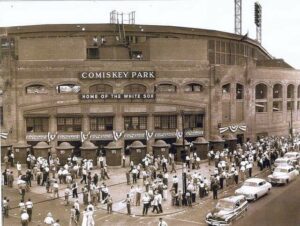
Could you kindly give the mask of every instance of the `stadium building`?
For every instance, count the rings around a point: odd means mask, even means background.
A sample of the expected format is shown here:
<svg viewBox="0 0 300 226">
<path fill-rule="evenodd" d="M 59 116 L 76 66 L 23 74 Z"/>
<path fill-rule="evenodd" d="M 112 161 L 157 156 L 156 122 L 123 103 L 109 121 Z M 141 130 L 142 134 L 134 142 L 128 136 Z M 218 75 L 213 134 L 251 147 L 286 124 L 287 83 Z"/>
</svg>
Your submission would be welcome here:
<svg viewBox="0 0 300 226">
<path fill-rule="evenodd" d="M 207 142 L 216 147 L 227 145 L 232 141 L 242 143 L 248 138 L 252 140 L 262 136 L 288 134 L 292 119 L 293 129 L 300 126 L 300 73 L 281 59 L 275 59 L 256 41 L 244 36 L 218 31 L 180 27 L 125 24 L 78 24 L 73 25 L 42 25 L 1 28 L 0 110 L 2 131 L 1 138 L 2 155 L 13 148 L 17 159 L 23 160 L 27 150 L 56 150 L 62 155 L 67 156 L 71 152 L 80 155 L 102 151 L 109 157 L 111 165 L 119 165 L 122 152 L 130 154 L 132 158 L 158 149 L 162 153 L 169 151 L 176 153 L 183 136 L 187 141 L 186 146 L 193 149 L 198 143 L 207 146 Z"/>
</svg>

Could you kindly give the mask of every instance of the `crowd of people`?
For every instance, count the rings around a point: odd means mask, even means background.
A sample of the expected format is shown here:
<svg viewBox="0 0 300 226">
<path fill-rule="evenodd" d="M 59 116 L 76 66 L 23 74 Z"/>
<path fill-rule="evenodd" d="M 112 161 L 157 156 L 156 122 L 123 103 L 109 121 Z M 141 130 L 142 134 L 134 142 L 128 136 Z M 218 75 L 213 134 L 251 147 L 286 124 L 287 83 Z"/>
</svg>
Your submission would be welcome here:
<svg viewBox="0 0 300 226">
<path fill-rule="evenodd" d="M 227 147 L 222 150 L 215 150 L 213 146 L 207 155 L 208 163 L 213 169 L 206 176 L 201 167 L 201 159 L 194 151 L 186 156 L 182 164 L 182 175 L 178 174 L 176 170 L 175 156 L 171 153 L 167 156 L 154 156 L 148 153 L 139 164 L 135 164 L 132 160 L 125 172 L 128 191 L 122 202 L 126 205 L 128 215 L 132 215 L 132 206 L 141 206 L 141 214 L 147 215 L 149 210 L 157 214 L 162 213 L 166 202 L 173 206 L 191 206 L 197 199 L 207 197 L 211 191 L 214 200 L 218 198 L 218 192 L 226 187 L 240 182 L 253 175 L 253 168 L 256 164 L 260 170 L 271 167 L 275 160 L 289 150 L 299 150 L 299 140 L 296 136 L 292 142 L 290 138 L 282 137 L 264 137 L 255 142 L 246 141 L 243 145 L 237 145 L 235 149 L 231 150 Z M 53 198 L 64 198 L 64 205 L 70 205 L 70 222 L 74 225 L 78 225 L 81 219 L 84 225 L 95 225 L 93 217 L 97 205 L 106 205 L 107 213 L 111 214 L 113 210 L 113 195 L 105 182 L 110 179 L 108 168 L 102 155 L 97 158 L 96 164 L 91 160 L 70 156 L 65 164 L 60 164 L 59 158 L 51 156 L 47 158 L 36 156 L 28 152 L 26 159 L 27 168 L 23 170 L 20 163 L 16 162 L 17 180 L 17 185 L 20 195 L 20 201 L 19 206 L 22 225 L 27 225 L 32 219 L 33 204 L 29 196 L 25 203 L 26 192 L 30 190 L 33 180 L 35 186 L 45 187 L 45 193 L 51 193 Z M 9 152 L 4 159 L 5 168 L 2 174 L 5 185 L 12 188 L 14 183 L 14 168 L 13 152 Z M 45 224 L 59 226 L 59 219 L 54 219 L 50 212 L 45 219 Z M 3 201 L 3 215 L 8 218 L 10 206 L 9 200 L 6 196 Z M 80 203 L 85 207 L 83 212 L 80 212 Z M 79 202 L 79 193 L 82 193 L 82 202 Z M 124 168 L 126 156 L 122 158 Z M 186 185 L 181 187 L 180 183 Z"/>
</svg>

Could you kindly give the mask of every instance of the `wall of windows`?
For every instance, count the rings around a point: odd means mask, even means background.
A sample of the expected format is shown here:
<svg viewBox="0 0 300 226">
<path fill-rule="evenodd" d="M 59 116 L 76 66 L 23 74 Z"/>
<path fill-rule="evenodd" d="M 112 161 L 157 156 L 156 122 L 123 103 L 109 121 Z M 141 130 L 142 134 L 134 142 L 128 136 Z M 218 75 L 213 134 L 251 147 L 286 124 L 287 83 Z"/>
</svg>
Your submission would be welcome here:
<svg viewBox="0 0 300 226">
<path fill-rule="evenodd" d="M 161 116 L 155 116 L 154 119 L 154 129 L 173 129 L 177 128 L 177 116 L 175 115 L 165 115 Z"/>
<path fill-rule="evenodd" d="M 260 50 L 253 47 L 240 41 L 214 40 L 209 40 L 208 45 L 208 57 L 210 64 L 236 65 L 241 65 L 245 64 L 248 58 L 267 59 L 268 59 L 266 55 L 261 52 Z"/>
<path fill-rule="evenodd" d="M 28 117 L 30 118 L 26 118 L 26 132 L 48 132 L 49 130 L 49 118 L 45 117 Z"/>
<path fill-rule="evenodd" d="M 106 117 L 94 117 L 90 118 L 90 130 L 93 131 L 109 131 L 113 130 L 113 118 L 112 116 L 108 116 Z"/>
<path fill-rule="evenodd" d="M 147 128 L 147 116 L 125 116 L 124 119 L 124 129 L 127 130 L 146 130 Z"/>
<path fill-rule="evenodd" d="M 80 117 L 58 117 L 57 120 L 57 130 L 59 131 L 70 132 L 77 131 L 81 131 L 82 129 L 82 118 Z"/>
<path fill-rule="evenodd" d="M 190 115 L 185 115 L 184 118 L 184 128 L 192 129 L 199 128 L 203 128 L 203 115 L 201 114 L 192 114 Z"/>
</svg>

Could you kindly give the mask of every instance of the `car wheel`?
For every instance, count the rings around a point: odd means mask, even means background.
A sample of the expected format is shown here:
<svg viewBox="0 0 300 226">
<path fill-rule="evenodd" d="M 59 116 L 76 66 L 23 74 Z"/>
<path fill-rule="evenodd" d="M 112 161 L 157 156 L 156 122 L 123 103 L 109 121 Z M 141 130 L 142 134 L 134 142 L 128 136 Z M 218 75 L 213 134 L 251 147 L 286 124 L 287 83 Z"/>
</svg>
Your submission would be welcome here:
<svg viewBox="0 0 300 226">
<path fill-rule="evenodd" d="M 286 182 L 287 185 L 289 183 L 289 179 L 287 179 Z"/>
<path fill-rule="evenodd" d="M 258 197 L 256 193 L 255 195 L 254 198 L 255 196 L 254 201 L 257 200 Z"/>
</svg>

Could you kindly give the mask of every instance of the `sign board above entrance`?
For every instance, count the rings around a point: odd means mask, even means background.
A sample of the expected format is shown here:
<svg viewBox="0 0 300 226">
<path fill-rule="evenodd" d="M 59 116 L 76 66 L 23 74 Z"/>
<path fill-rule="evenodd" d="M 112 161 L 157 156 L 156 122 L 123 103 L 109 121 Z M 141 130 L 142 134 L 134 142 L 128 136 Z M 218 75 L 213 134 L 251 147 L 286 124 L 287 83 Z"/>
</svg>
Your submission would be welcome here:
<svg viewBox="0 0 300 226">
<path fill-rule="evenodd" d="M 156 72 L 154 71 L 83 71 L 85 72 L 80 72 L 79 75 L 80 79 L 85 80 L 98 79 L 102 80 L 107 79 L 155 79 L 156 77 Z"/>
<path fill-rule="evenodd" d="M 153 93 L 134 94 L 123 94 L 117 93 L 113 94 L 107 93 L 103 93 L 105 94 L 80 94 L 79 97 L 82 100 L 94 100 L 111 99 L 118 99 L 116 100 L 125 99 L 137 99 L 144 100 L 151 99 L 155 99 L 155 94 Z"/>
</svg>

